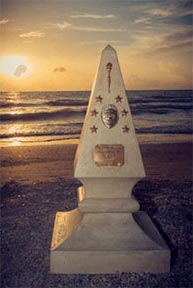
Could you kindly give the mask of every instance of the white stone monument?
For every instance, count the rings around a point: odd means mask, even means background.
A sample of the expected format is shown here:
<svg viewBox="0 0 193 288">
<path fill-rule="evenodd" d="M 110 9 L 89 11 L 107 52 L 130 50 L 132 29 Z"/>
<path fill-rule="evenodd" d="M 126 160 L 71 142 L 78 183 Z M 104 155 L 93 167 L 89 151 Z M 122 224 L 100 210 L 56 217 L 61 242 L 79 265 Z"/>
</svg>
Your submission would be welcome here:
<svg viewBox="0 0 193 288">
<path fill-rule="evenodd" d="M 51 273 L 106 273 L 127 272 L 164 272 L 170 270 L 170 252 L 166 244 L 149 218 L 144 212 L 140 212 L 138 203 L 132 194 L 133 187 L 139 180 L 145 177 L 145 173 L 128 103 L 116 52 L 109 44 L 102 52 L 101 60 L 93 87 L 74 163 L 74 177 L 79 179 L 83 185 L 79 190 L 79 204 L 77 209 L 69 212 L 58 212 L 56 216 L 51 249 Z"/>
</svg>

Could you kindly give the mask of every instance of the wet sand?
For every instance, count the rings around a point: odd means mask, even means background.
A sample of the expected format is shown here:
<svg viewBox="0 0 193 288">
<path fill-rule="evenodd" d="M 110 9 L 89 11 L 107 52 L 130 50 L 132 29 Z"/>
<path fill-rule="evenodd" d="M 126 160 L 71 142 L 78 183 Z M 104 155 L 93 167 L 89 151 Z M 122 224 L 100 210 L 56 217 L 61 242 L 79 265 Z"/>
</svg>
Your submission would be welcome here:
<svg viewBox="0 0 193 288">
<path fill-rule="evenodd" d="M 73 161 L 77 145 L 75 140 L 73 144 L 65 143 L 66 144 L 25 146 L 3 147 L 1 149 L 1 186 L 8 181 L 15 180 L 23 184 L 46 181 L 52 182 L 61 177 L 68 178 L 73 178 Z M 192 143 L 169 143 L 167 144 L 141 144 L 140 146 L 147 177 L 162 179 L 192 179 Z"/>
<path fill-rule="evenodd" d="M 167 273 L 156 274 L 146 273 L 120 273 L 105 275 L 52 275 L 49 271 L 49 264 L 50 246 L 53 229 L 55 213 L 59 211 L 68 211 L 77 207 L 77 200 L 76 189 L 81 183 L 73 178 L 73 160 L 77 145 L 68 143 L 54 145 L 5 147 L 1 149 L 1 274 L 1 288 L 66 288 L 114 287 L 119 288 L 158 287 L 170 288 L 183 287 L 192 287 L 192 242 L 193 238 L 192 227 L 192 143 L 152 144 L 141 144 L 141 150 L 147 177 L 138 183 L 133 192 L 138 200 L 142 210 L 146 211 L 164 236 L 171 250 L 172 256 L 171 271 Z"/>
</svg>

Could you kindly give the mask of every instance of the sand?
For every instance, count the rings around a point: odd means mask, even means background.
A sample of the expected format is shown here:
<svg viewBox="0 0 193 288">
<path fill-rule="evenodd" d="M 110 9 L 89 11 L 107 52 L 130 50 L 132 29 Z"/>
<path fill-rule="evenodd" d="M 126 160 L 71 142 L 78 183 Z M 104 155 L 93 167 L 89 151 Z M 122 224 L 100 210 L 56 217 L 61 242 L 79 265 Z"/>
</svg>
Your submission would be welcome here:
<svg viewBox="0 0 193 288">
<path fill-rule="evenodd" d="M 17 146 L 1 147 L 1 186 L 8 181 L 14 180 L 20 183 L 27 184 L 45 181 L 52 182 L 61 177 L 68 178 L 73 178 L 73 161 L 77 145 L 75 140 L 73 144 L 69 144 L 69 142 L 61 144 L 49 145 Z M 147 177 L 166 179 L 192 179 L 192 143 L 169 143 L 167 144 L 141 144 L 140 146 L 146 172 Z"/>
<path fill-rule="evenodd" d="M 134 194 L 140 203 L 141 209 L 146 211 L 157 226 L 165 236 L 172 253 L 172 261 L 171 272 L 159 274 L 143 273 L 126 273 L 107 275 L 50 275 L 49 270 L 49 252 L 55 215 L 56 211 L 67 211 L 77 207 L 76 189 L 80 185 L 79 181 L 73 179 L 73 161 L 77 142 L 52 145 L 42 145 L 10 147 L 1 147 L 1 229 L 2 233 L 1 242 L 1 288 L 33 288 L 85 287 L 117 287 L 121 288 L 134 287 L 169 287 L 192 287 L 192 242 L 193 238 L 192 225 L 192 143 L 151 144 L 140 144 L 147 177 L 138 183 L 134 190 Z"/>
</svg>

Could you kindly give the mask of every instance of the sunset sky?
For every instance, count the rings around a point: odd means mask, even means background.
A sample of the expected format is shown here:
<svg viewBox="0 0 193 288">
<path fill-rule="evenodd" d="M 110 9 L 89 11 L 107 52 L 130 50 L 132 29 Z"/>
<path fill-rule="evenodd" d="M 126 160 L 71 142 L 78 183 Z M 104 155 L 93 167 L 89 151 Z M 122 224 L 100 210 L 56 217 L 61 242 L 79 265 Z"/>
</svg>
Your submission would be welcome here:
<svg viewBox="0 0 193 288">
<path fill-rule="evenodd" d="M 192 89 L 192 1 L 188 0 L 107 0 L 73 0 L 69 1 L 61 0 L 1 0 L 1 14 L 0 23 L 1 27 L 0 64 L 0 82 L 1 90 L 37 91 L 46 90 L 91 90 L 100 57 L 101 51 L 107 44 L 111 44 L 117 51 L 125 83 L 127 90 L 164 89 Z"/>
</svg>

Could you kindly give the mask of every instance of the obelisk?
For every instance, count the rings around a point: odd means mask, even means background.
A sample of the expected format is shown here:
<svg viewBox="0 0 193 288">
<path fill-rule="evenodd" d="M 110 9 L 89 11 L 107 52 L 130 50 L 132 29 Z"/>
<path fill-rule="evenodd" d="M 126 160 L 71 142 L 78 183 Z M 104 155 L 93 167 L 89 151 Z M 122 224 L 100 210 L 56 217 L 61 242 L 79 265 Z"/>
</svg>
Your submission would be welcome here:
<svg viewBox="0 0 193 288">
<path fill-rule="evenodd" d="M 116 52 L 109 44 L 102 52 L 100 63 L 92 91 L 74 163 L 74 177 L 80 180 L 83 184 L 78 191 L 79 203 L 77 209 L 69 212 L 58 212 L 56 216 L 51 249 L 51 273 L 103 273 L 128 272 L 164 272 L 170 269 L 170 250 L 146 213 L 139 211 L 139 205 L 132 193 L 133 186 L 146 175 L 135 131 Z"/>
</svg>

